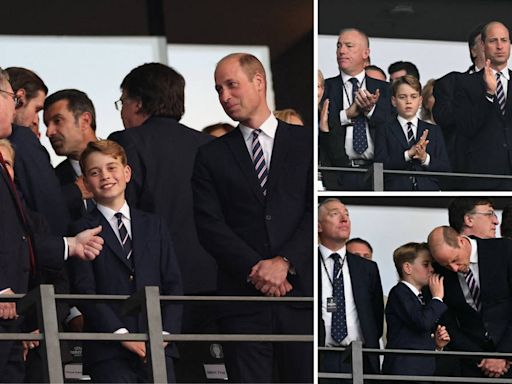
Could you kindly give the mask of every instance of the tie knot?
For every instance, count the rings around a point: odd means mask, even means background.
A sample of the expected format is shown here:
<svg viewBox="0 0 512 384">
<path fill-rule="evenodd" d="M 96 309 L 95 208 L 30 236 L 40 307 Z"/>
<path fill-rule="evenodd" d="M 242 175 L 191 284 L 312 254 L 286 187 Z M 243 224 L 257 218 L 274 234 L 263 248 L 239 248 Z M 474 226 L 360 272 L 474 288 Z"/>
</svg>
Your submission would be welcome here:
<svg viewBox="0 0 512 384">
<path fill-rule="evenodd" d="M 349 79 L 349 80 L 353 86 L 354 87 L 358 87 L 359 83 L 358 85 L 358 81 L 357 78 L 353 77 Z"/>
<path fill-rule="evenodd" d="M 257 139 L 261 132 L 261 129 L 254 129 L 252 133 L 253 137 L 253 139 Z"/>
<path fill-rule="evenodd" d="M 341 259 L 341 257 L 338 253 L 334 253 L 330 255 L 331 259 L 332 257 L 336 263 L 337 262 Z"/>
<path fill-rule="evenodd" d="M 118 213 L 115 213 L 115 216 L 119 222 L 120 220 L 121 222 L 123 215 L 121 212 L 116 212 Z"/>
<path fill-rule="evenodd" d="M 412 122 L 407 122 L 408 129 L 409 128 L 413 127 L 412 126 Z"/>
<path fill-rule="evenodd" d="M 499 80 L 502 74 L 500 73 L 502 72 L 496 72 L 496 78 Z"/>
</svg>

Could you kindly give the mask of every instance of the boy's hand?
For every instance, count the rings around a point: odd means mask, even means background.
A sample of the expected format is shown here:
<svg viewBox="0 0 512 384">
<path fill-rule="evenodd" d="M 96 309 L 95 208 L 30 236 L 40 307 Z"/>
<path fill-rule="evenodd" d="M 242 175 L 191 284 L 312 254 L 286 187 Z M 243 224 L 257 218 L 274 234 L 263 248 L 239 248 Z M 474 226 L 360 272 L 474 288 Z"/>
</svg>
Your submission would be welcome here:
<svg viewBox="0 0 512 384">
<path fill-rule="evenodd" d="M 482 361 L 477 365 L 487 377 L 499 377 L 503 375 L 508 372 L 510 364 L 507 360 L 503 359 L 497 359 L 488 358 L 480 360 Z"/>
<path fill-rule="evenodd" d="M 429 279 L 429 288 L 432 295 L 432 297 L 438 297 L 442 299 L 444 298 L 444 287 L 443 283 L 444 277 L 441 276 L 437 274 L 432 274 Z"/>
<path fill-rule="evenodd" d="M 0 319 L 7 320 L 9 320 L 17 318 L 16 306 L 16 302 L 0 302 Z M 12 295 L 16 293 L 9 288 L 2 293 L 2 295 Z"/>
<path fill-rule="evenodd" d="M 425 161 L 427 153 L 426 149 L 429 142 L 429 140 L 427 140 L 428 133 L 429 133 L 428 129 L 425 129 L 425 130 L 420 138 L 417 143 L 412 146 L 409 150 L 409 157 L 413 159 L 417 159 L 423 162 Z"/>
<path fill-rule="evenodd" d="M 141 341 L 122 341 L 121 343 L 123 347 L 134 353 L 140 358 L 145 361 L 146 355 L 146 347 L 145 342 Z"/>
<path fill-rule="evenodd" d="M 450 337 L 447 330 L 445 326 L 438 325 L 436 330 L 435 337 L 436 349 L 441 349 L 445 347 L 450 341 Z"/>
</svg>

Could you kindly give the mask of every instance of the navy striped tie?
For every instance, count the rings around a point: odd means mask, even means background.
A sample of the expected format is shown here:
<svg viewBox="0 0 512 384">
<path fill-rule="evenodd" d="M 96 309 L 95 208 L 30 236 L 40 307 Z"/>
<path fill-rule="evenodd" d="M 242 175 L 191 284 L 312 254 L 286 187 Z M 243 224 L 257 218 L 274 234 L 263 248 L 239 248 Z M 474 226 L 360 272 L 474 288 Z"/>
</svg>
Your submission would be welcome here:
<svg viewBox="0 0 512 384">
<path fill-rule="evenodd" d="M 414 135 L 412 127 L 412 122 L 407 122 L 407 137 L 408 145 L 411 146 L 414 142 Z"/>
<path fill-rule="evenodd" d="M 133 262 L 131 259 L 132 251 L 132 244 L 131 239 L 125 226 L 122 220 L 123 214 L 120 212 L 116 212 L 115 215 L 117 219 L 118 228 L 122 246 L 126 257 L 128 261 L 129 261 L 131 265 Z"/>
<path fill-rule="evenodd" d="M 498 102 L 502 115 L 506 114 L 505 113 L 506 102 L 505 95 L 502 83 L 500 78 L 502 74 L 498 72 L 497 71 L 496 76 L 497 85 L 496 94 Z"/>
<path fill-rule="evenodd" d="M 268 176 L 268 172 L 262 148 L 259 139 L 260 129 L 254 129 L 252 133 L 253 136 L 252 141 L 252 154 L 253 162 L 260 185 L 262 189 L 263 194 L 266 195 L 266 185 Z"/>
<path fill-rule="evenodd" d="M 465 273 L 465 280 L 469 289 L 469 291 L 474 301 L 476 307 L 478 311 L 479 311 L 481 307 L 480 298 L 480 290 L 477 282 L 471 269 L 468 269 L 468 272 Z"/>
</svg>

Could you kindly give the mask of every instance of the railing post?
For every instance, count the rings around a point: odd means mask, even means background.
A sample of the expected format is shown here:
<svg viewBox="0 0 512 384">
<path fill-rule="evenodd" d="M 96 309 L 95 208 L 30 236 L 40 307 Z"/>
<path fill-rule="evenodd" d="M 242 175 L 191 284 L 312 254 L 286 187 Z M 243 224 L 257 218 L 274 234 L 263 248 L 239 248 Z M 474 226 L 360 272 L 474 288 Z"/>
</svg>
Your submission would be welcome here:
<svg viewBox="0 0 512 384">
<path fill-rule="evenodd" d="M 352 366 L 353 384 L 364 384 L 363 377 L 363 360 L 362 341 L 353 341 L 351 344 L 351 356 Z"/>
<path fill-rule="evenodd" d="M 368 169 L 368 173 L 371 178 L 372 190 L 375 191 L 384 191 L 383 168 L 383 163 L 372 163 Z"/>
<path fill-rule="evenodd" d="M 148 350 L 152 368 L 153 380 L 154 383 L 167 383 L 167 373 L 165 357 L 165 353 L 163 347 L 162 323 L 159 288 L 155 286 L 145 287 L 145 295 L 144 314 L 147 318 L 148 330 L 148 340 L 149 346 Z"/>
<path fill-rule="evenodd" d="M 48 382 L 53 383 L 63 383 L 63 375 L 61 355 L 59 335 L 56 304 L 55 301 L 55 294 L 53 285 L 39 285 L 40 301 L 38 304 L 38 314 L 40 321 L 41 332 L 44 336 L 43 345 L 41 346 L 42 357 L 48 369 Z"/>
</svg>

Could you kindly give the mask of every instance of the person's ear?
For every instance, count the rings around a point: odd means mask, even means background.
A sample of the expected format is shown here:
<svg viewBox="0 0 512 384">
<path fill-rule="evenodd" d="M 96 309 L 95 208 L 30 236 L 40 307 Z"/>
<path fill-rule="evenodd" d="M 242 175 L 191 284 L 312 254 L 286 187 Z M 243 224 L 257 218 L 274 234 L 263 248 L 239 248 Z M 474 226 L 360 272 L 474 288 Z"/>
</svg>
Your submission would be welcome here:
<svg viewBox="0 0 512 384">
<path fill-rule="evenodd" d="M 21 107 L 25 104 L 26 100 L 26 93 L 25 89 L 21 88 L 17 90 L 15 94 L 18 99 L 18 104 L 17 102 L 16 108 L 20 108 Z"/>
</svg>

